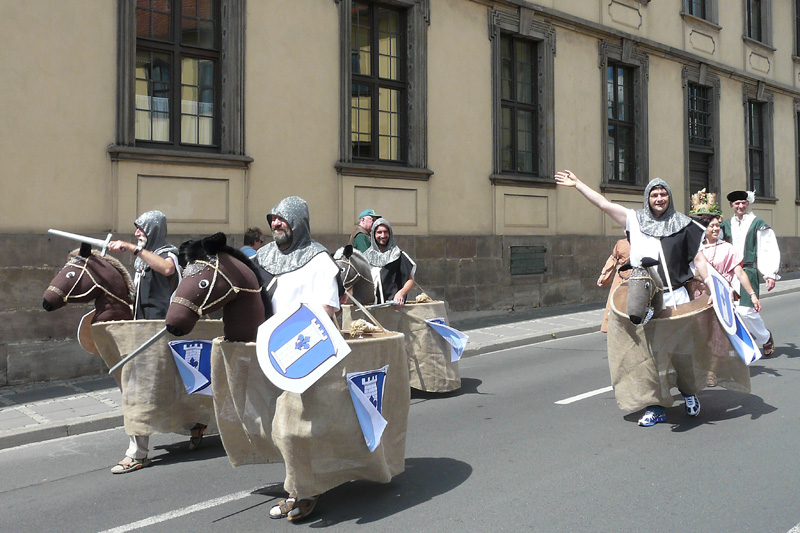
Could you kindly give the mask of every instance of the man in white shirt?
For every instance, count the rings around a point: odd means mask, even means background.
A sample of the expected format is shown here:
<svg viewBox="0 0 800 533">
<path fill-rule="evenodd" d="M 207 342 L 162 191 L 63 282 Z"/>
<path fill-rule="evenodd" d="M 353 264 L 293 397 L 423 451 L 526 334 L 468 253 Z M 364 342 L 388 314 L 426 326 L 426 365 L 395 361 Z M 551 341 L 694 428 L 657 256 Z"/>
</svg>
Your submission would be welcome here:
<svg viewBox="0 0 800 533">
<path fill-rule="evenodd" d="M 763 276 L 768 292 L 775 288 L 775 282 L 779 279 L 780 253 L 774 231 L 760 218 L 748 211 L 755 198 L 754 192 L 744 191 L 733 191 L 726 196 L 736 216 L 722 222 L 722 238 L 731 243 L 744 259 L 743 267 L 757 296 L 759 296 L 759 273 Z M 737 311 L 756 342 L 763 347 L 764 356 L 769 357 L 774 353 L 774 341 L 771 333 L 766 327 L 760 313 L 755 311 L 749 295 L 740 291 L 741 296 Z M 734 289 L 738 290 L 738 280 L 734 280 Z"/>
</svg>

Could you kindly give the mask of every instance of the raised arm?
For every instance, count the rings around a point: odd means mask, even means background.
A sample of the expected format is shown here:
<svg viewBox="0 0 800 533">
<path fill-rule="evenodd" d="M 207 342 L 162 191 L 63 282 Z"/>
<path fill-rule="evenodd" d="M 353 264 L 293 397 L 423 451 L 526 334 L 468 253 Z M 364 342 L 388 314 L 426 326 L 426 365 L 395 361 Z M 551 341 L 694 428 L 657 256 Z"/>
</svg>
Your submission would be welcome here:
<svg viewBox="0 0 800 533">
<path fill-rule="evenodd" d="M 563 186 L 576 188 L 587 200 L 607 214 L 616 222 L 625 228 L 627 219 L 627 209 L 619 204 L 612 203 L 599 193 L 595 191 L 580 181 L 574 173 L 568 170 L 564 170 L 556 173 L 555 178 L 557 184 Z"/>
</svg>

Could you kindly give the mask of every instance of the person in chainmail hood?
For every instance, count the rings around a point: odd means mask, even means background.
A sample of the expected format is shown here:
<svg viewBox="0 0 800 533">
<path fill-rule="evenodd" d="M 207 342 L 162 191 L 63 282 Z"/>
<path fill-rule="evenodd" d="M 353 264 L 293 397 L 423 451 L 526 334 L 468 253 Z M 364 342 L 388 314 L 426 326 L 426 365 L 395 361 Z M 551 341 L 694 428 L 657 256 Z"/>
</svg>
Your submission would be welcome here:
<svg viewBox="0 0 800 533">
<path fill-rule="evenodd" d="M 134 221 L 137 244 L 119 240 L 110 242 L 108 248 L 114 251 L 131 253 L 135 256 L 134 267 L 134 280 L 135 292 L 134 319 L 163 320 L 169 307 L 171 297 L 181 280 L 181 270 L 177 257 L 178 249 L 167 241 L 167 216 L 160 211 L 152 210 L 142 214 Z M 138 470 L 152 464 L 147 456 L 149 452 L 149 435 L 129 435 L 130 441 L 125 458 L 112 468 L 112 474 L 122 474 Z M 190 450 L 197 449 L 201 440 L 205 426 L 198 424 L 192 431 Z"/>
<path fill-rule="evenodd" d="M 293 196 L 282 200 L 266 215 L 274 241 L 260 248 L 254 259 L 273 277 L 267 288 L 275 315 L 295 307 L 300 303 L 314 303 L 322 306 L 332 318 L 339 309 L 339 269 L 324 246 L 312 239 L 310 233 L 308 204 L 301 197 Z M 306 518 L 315 508 L 319 495 L 297 494 L 293 493 L 270 509 L 269 516 L 274 519 L 286 518 L 291 521 L 298 521 Z M 312 446 L 304 457 L 289 457 L 286 461 L 313 461 L 314 451 Z"/>
<path fill-rule="evenodd" d="M 275 206 L 266 217 L 271 229 L 274 240 L 259 249 L 255 259 L 266 271 L 274 276 L 269 289 L 274 314 L 278 314 L 283 309 L 300 303 L 319 303 L 332 317 L 339 308 L 339 292 L 337 283 L 339 270 L 324 246 L 312 239 L 310 233 L 308 204 L 301 197 L 293 196 L 284 199 Z"/>
<path fill-rule="evenodd" d="M 404 305 L 408 294 L 414 287 L 414 276 L 416 269 L 416 265 L 413 260 L 394 243 L 392 226 L 387 219 L 380 218 L 373 223 L 370 248 L 365 251 L 364 255 L 372 268 L 372 276 L 375 281 L 376 304 L 392 301 L 399 305 Z"/>
<path fill-rule="evenodd" d="M 558 185 L 576 188 L 587 200 L 611 217 L 614 221 L 624 227 L 628 234 L 631 246 L 630 258 L 633 266 L 640 266 L 643 258 L 651 258 L 658 261 L 658 272 L 664 282 L 664 306 L 679 305 L 690 301 L 690 296 L 684 285 L 694 277 L 694 268 L 709 286 L 707 262 L 701 248 L 706 229 L 687 216 L 675 210 L 671 190 L 665 181 L 655 178 L 645 187 L 643 209 L 633 210 L 612 202 L 580 181 L 576 175 L 568 170 L 557 172 L 554 179 Z M 640 426 L 648 427 L 666 421 L 665 405 L 649 405 L 638 422 Z M 699 414 L 700 404 L 696 394 L 683 394 L 686 411 L 690 417 Z M 665 372 L 670 369 L 656 369 Z"/>
</svg>

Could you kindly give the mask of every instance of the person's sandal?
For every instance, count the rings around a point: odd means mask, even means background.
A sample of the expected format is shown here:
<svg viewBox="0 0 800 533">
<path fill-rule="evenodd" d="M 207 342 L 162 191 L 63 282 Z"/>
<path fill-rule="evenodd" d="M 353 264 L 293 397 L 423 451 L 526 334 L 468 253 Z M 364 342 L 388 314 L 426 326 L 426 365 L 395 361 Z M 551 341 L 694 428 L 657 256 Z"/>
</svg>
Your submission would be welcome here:
<svg viewBox="0 0 800 533">
<path fill-rule="evenodd" d="M 291 497 L 280 501 L 277 505 L 273 506 L 270 510 L 269 515 L 271 519 L 277 519 L 286 518 L 292 509 L 296 499 L 295 497 Z"/>
<path fill-rule="evenodd" d="M 296 500 L 291 511 L 288 514 L 287 519 L 288 521 L 297 522 L 306 518 L 311 514 L 315 507 L 319 498 L 318 495 L 311 498 Z"/>
<path fill-rule="evenodd" d="M 111 469 L 112 474 L 122 474 L 132 472 L 146 467 L 151 465 L 152 461 L 146 457 L 142 459 L 135 459 L 127 456 Z"/>
<path fill-rule="evenodd" d="M 771 332 L 769 332 L 770 334 L 768 341 L 763 345 L 764 356 L 769 357 L 773 355 L 774 351 L 774 341 Z"/>
<path fill-rule="evenodd" d="M 189 442 L 189 451 L 197 450 L 200 446 L 207 426 L 200 423 L 197 423 L 191 430 L 191 436 Z"/>
<path fill-rule="evenodd" d="M 716 387 L 718 383 L 717 377 L 713 371 L 709 371 L 707 378 L 707 384 L 705 384 L 709 387 Z"/>
</svg>

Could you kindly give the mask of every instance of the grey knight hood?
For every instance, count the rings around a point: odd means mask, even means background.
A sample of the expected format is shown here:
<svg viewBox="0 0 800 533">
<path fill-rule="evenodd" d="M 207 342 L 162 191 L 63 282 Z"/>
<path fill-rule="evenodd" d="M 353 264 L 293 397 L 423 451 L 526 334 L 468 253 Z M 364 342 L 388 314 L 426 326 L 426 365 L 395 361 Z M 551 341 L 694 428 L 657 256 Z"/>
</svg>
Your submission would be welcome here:
<svg viewBox="0 0 800 533">
<path fill-rule="evenodd" d="M 299 269 L 320 253 L 327 252 L 326 247 L 311 239 L 310 232 L 308 205 L 305 200 L 295 195 L 284 199 L 280 202 L 267 214 L 266 218 L 270 226 L 273 215 L 285 219 L 291 229 L 292 239 L 290 246 L 285 250 L 281 250 L 274 241 L 262 246 L 256 255 L 258 263 L 267 270 L 270 274 L 279 275 Z"/>
<path fill-rule="evenodd" d="M 636 211 L 636 214 L 642 234 L 660 238 L 675 234 L 693 222 L 688 216 L 674 210 L 674 198 L 670 188 L 665 181 L 659 178 L 655 178 L 649 182 L 644 192 L 644 208 Z M 669 195 L 669 205 L 666 211 L 659 217 L 655 217 L 652 212 L 649 201 L 650 192 L 656 187 L 660 187 L 665 189 Z"/>
<path fill-rule="evenodd" d="M 400 257 L 401 251 L 394 243 L 393 236 L 393 230 L 389 221 L 383 218 L 380 218 L 373 223 L 371 234 L 371 241 L 370 248 L 366 250 L 363 254 L 371 265 L 375 267 L 382 267 L 396 260 Z M 386 250 L 382 252 L 379 247 L 375 235 L 376 231 L 379 226 L 385 226 L 389 232 L 389 238 L 387 244 Z"/>
<path fill-rule="evenodd" d="M 166 240 L 167 234 L 167 217 L 163 212 L 156 210 L 152 210 L 142 214 L 134 221 L 134 225 L 145 233 L 147 240 L 144 249 L 156 254 L 160 254 L 166 251 L 178 255 L 178 249 Z M 137 271 L 142 271 L 148 266 L 142 259 L 137 257 L 135 261 L 134 266 Z"/>
</svg>

